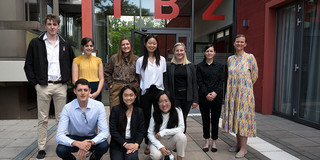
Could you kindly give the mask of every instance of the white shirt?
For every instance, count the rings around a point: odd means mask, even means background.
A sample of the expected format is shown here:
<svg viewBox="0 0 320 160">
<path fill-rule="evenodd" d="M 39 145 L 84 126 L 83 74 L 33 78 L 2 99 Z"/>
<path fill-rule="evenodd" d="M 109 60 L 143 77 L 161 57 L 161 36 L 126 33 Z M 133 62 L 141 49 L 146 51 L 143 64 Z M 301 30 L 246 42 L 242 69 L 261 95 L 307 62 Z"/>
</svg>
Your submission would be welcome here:
<svg viewBox="0 0 320 160">
<path fill-rule="evenodd" d="M 48 68 L 48 81 L 56 81 L 61 80 L 60 66 L 59 61 L 59 36 L 55 44 L 52 44 L 49 40 L 46 34 L 45 34 L 43 38 L 43 39 L 45 42 L 47 54 Z"/>
<path fill-rule="evenodd" d="M 139 58 L 136 63 L 136 73 L 141 75 L 140 87 L 142 91 L 142 95 L 144 95 L 147 89 L 150 88 L 151 85 L 155 85 L 158 89 L 163 90 L 164 90 L 163 77 L 163 73 L 166 72 L 166 62 L 164 57 L 160 56 L 160 60 L 159 67 L 156 63 L 156 59 L 155 58 L 153 63 L 151 63 L 148 58 L 148 63 L 146 69 L 144 70 L 142 69 L 143 57 L 145 56 L 143 56 Z"/>
<path fill-rule="evenodd" d="M 127 122 L 125 136 L 126 139 L 131 139 L 131 134 L 130 127 L 131 121 L 131 117 L 127 117 Z"/>
<path fill-rule="evenodd" d="M 175 128 L 167 129 L 167 125 L 169 120 L 169 114 L 171 113 L 163 114 L 162 115 L 163 121 L 159 131 L 161 138 L 165 138 L 167 139 L 175 135 L 179 132 L 181 132 L 183 133 L 185 128 L 183 114 L 181 109 L 180 108 L 176 108 L 177 114 L 178 112 L 179 121 L 178 126 Z M 163 146 L 164 147 L 159 140 L 155 136 L 156 132 L 155 134 L 154 128 L 155 124 L 153 116 L 152 116 L 150 120 L 150 122 L 148 130 L 148 136 L 149 140 L 156 148 L 160 150 Z"/>
</svg>

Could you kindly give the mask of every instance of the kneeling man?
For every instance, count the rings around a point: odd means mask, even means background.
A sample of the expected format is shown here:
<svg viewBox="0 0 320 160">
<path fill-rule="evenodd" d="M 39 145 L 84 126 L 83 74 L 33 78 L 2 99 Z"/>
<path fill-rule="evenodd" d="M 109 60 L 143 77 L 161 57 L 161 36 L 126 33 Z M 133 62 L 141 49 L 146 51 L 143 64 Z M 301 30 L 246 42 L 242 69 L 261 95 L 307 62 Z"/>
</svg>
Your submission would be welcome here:
<svg viewBox="0 0 320 160">
<path fill-rule="evenodd" d="M 91 91 L 90 86 L 88 81 L 84 79 L 79 79 L 75 84 L 74 93 L 76 94 L 77 98 L 65 105 L 61 114 L 56 136 L 56 140 L 58 144 L 56 152 L 59 157 L 63 159 L 76 159 L 70 152 L 77 152 L 77 159 L 86 159 L 86 152 L 92 151 L 92 156 L 91 154 L 90 159 L 99 159 L 107 152 L 109 145 L 107 141 L 109 134 L 105 110 L 104 106 L 101 102 L 88 98 Z M 97 123 L 99 130 L 99 134 L 96 133 Z"/>
</svg>

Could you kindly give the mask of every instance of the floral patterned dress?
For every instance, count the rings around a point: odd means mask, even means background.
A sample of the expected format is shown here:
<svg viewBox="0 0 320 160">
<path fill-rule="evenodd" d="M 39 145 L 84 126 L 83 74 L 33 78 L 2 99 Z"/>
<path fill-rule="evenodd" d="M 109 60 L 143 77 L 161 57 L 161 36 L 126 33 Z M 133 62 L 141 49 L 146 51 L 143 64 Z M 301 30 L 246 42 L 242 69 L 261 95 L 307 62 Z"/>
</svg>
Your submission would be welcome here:
<svg viewBox="0 0 320 160">
<path fill-rule="evenodd" d="M 258 77 L 258 69 L 256 60 L 252 54 L 242 53 L 244 54 L 230 56 L 227 63 L 228 65 L 228 76 L 226 93 L 225 100 L 225 104 L 222 116 L 222 132 L 232 132 L 239 135 L 249 137 L 256 137 L 256 128 L 255 107 L 255 103 L 253 89 L 253 85 L 256 81 Z"/>
</svg>

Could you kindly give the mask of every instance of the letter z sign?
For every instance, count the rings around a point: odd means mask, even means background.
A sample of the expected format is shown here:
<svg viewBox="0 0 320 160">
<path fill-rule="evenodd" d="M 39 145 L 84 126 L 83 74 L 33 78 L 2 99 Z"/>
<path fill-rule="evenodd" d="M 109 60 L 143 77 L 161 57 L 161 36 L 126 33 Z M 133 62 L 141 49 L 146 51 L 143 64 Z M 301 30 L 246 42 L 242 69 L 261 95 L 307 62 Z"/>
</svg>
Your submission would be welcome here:
<svg viewBox="0 0 320 160">
<path fill-rule="evenodd" d="M 177 17 L 179 13 L 179 7 L 175 2 L 178 0 L 155 0 L 155 19 L 172 19 Z M 212 14 L 218 6 L 222 1 L 223 0 L 214 0 L 207 10 L 203 13 L 202 18 L 204 20 L 224 20 L 226 16 L 222 15 L 214 15 Z M 114 0 L 114 17 L 117 18 L 121 18 L 121 0 Z M 168 14 L 165 14 L 161 13 L 161 7 L 163 6 L 169 6 L 172 8 L 172 12 Z"/>
</svg>

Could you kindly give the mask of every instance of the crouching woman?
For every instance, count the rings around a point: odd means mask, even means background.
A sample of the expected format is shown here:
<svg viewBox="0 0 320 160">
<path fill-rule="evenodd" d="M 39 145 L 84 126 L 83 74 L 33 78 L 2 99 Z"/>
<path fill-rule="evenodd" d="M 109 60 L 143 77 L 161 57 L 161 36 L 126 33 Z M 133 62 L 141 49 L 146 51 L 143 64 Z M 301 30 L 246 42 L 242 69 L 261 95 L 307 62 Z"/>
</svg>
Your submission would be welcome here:
<svg viewBox="0 0 320 160">
<path fill-rule="evenodd" d="M 184 133 L 184 122 L 182 110 L 179 108 L 174 106 L 174 101 L 167 91 L 162 91 L 157 95 L 153 114 L 150 120 L 150 124 L 148 130 L 148 137 L 150 141 L 150 157 L 154 160 L 158 160 L 165 156 L 169 155 L 172 150 L 177 149 L 177 160 L 182 160 L 185 155 L 185 150 L 187 143 L 187 139 Z"/>
</svg>

